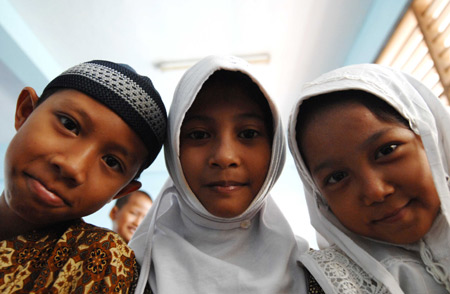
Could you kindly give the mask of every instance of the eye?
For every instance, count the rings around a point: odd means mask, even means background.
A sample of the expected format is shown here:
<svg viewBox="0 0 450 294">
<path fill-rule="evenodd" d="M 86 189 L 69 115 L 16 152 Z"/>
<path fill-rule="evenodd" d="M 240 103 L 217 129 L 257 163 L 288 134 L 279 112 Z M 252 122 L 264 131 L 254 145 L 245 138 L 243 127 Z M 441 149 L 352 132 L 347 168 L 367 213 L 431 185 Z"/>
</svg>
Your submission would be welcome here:
<svg viewBox="0 0 450 294">
<path fill-rule="evenodd" d="M 200 140 L 209 138 L 210 136 L 207 132 L 201 131 L 193 131 L 188 134 L 188 138 L 195 140 Z"/>
<path fill-rule="evenodd" d="M 393 152 L 397 149 L 399 145 L 397 144 L 389 144 L 382 147 L 376 152 L 375 159 L 377 159 L 384 156 L 388 155 Z"/>
<path fill-rule="evenodd" d="M 259 134 L 259 132 L 255 130 L 251 129 L 247 129 L 239 133 L 238 137 L 245 139 L 251 139 L 257 137 Z"/>
<path fill-rule="evenodd" d="M 71 132 L 77 135 L 79 134 L 79 128 L 77 123 L 72 119 L 66 116 L 61 115 L 57 118 L 59 118 L 59 120 L 64 127 L 65 128 Z"/>
<path fill-rule="evenodd" d="M 116 170 L 123 171 L 123 168 L 119 160 L 113 156 L 109 155 L 107 155 L 103 157 L 103 159 L 108 166 Z"/>
<path fill-rule="evenodd" d="M 328 184 L 335 184 L 339 182 L 345 178 L 348 174 L 347 173 L 342 171 L 332 173 L 329 177 L 326 178 L 325 183 Z"/>
</svg>

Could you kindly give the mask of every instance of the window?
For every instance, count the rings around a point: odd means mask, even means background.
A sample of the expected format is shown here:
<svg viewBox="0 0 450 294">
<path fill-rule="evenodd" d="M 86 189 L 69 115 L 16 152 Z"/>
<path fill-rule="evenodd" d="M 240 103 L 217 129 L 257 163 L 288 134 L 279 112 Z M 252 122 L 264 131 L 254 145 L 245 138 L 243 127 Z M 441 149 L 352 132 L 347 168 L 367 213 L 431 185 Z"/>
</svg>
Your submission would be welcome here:
<svg viewBox="0 0 450 294">
<path fill-rule="evenodd" d="M 441 98 L 446 105 L 449 105 L 450 89 L 450 0 L 414 0 L 400 21 L 387 44 L 377 59 L 376 63 L 387 65 L 400 69 L 412 75 L 429 87 L 437 96 Z"/>
</svg>

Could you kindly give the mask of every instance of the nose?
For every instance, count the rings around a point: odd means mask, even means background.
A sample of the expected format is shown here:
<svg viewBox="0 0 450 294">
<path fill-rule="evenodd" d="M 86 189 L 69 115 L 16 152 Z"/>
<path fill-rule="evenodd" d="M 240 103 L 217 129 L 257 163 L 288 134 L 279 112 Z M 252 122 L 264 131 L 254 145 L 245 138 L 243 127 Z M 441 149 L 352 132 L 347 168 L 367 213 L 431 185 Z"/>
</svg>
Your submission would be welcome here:
<svg viewBox="0 0 450 294">
<path fill-rule="evenodd" d="M 215 139 L 214 146 L 211 151 L 209 162 L 210 167 L 217 167 L 223 169 L 231 167 L 236 167 L 240 165 L 240 158 L 237 139 L 230 135 L 225 135 Z"/>
<path fill-rule="evenodd" d="M 77 186 L 82 184 L 86 179 L 89 166 L 91 166 L 93 162 L 93 146 L 70 146 L 63 151 L 54 155 L 50 160 L 51 165 L 52 165 L 60 176 L 70 184 L 73 186 Z"/>
<path fill-rule="evenodd" d="M 383 202 L 388 197 L 394 193 L 394 186 L 390 183 L 387 180 L 384 173 L 380 171 L 368 169 L 360 173 L 360 193 L 364 204 L 368 206 L 377 203 Z"/>
</svg>

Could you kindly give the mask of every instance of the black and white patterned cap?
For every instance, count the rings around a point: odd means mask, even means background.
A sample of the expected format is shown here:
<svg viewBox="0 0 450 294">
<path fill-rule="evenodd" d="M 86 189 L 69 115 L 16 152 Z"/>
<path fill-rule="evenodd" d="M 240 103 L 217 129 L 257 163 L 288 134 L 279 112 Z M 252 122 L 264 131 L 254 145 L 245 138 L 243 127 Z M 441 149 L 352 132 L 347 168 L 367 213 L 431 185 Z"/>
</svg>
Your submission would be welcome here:
<svg viewBox="0 0 450 294">
<path fill-rule="evenodd" d="M 127 65 L 100 60 L 95 60 L 80 64 L 68 69 L 49 83 L 44 90 L 40 98 L 40 103 L 54 93 L 59 89 L 75 89 L 91 97 L 100 102 L 112 110 L 124 120 L 138 135 L 147 147 L 149 155 L 145 168 L 152 163 L 161 149 L 165 139 L 166 134 L 167 116 L 166 110 L 159 94 L 148 77 L 137 74 L 132 68 Z"/>
</svg>

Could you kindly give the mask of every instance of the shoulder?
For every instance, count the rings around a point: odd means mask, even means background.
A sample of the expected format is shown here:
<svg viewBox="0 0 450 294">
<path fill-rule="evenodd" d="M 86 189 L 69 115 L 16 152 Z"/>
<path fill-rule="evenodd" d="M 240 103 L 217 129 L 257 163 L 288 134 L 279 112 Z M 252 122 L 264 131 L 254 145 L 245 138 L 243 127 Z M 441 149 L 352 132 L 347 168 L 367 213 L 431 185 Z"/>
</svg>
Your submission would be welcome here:
<svg viewBox="0 0 450 294">
<path fill-rule="evenodd" d="M 78 265 L 82 272 L 82 278 L 78 282 L 78 286 L 83 286 L 86 290 L 93 285 L 109 291 L 116 290 L 124 291 L 132 287 L 137 279 L 138 270 L 134 253 L 119 235 L 107 229 L 88 224 L 82 221 L 71 225 L 60 240 L 54 254 L 67 252 L 70 257 L 65 264 L 71 264 Z M 91 285 L 89 283 L 85 284 L 83 280 L 95 282 Z"/>
<path fill-rule="evenodd" d="M 84 223 L 81 219 L 68 223 L 52 238 L 44 232 L 39 234 L 35 233 L 25 236 L 19 236 L 13 240 L 0 243 L 0 292 L 20 282 L 33 289 L 39 289 L 45 292 L 72 293 L 86 293 L 93 289 L 97 292 L 114 292 L 127 293 L 134 285 L 137 280 L 137 263 L 133 252 L 121 237 L 109 230 Z"/>
<path fill-rule="evenodd" d="M 122 255 L 127 257 L 134 258 L 134 253 L 122 238 L 116 233 L 108 229 L 100 227 L 80 221 L 70 226 L 66 231 L 63 238 L 71 244 L 81 248 L 87 248 L 91 247 L 96 248 L 100 248 L 105 251 L 114 252 L 118 252 Z"/>
<path fill-rule="evenodd" d="M 319 275 L 325 279 L 315 276 L 318 281 L 322 280 L 326 280 L 337 293 L 389 293 L 386 288 L 367 273 L 355 262 L 336 246 L 332 246 L 325 249 L 317 250 L 310 250 L 307 254 L 313 259 L 317 269 L 313 274 L 314 275 L 321 274 Z"/>
</svg>

